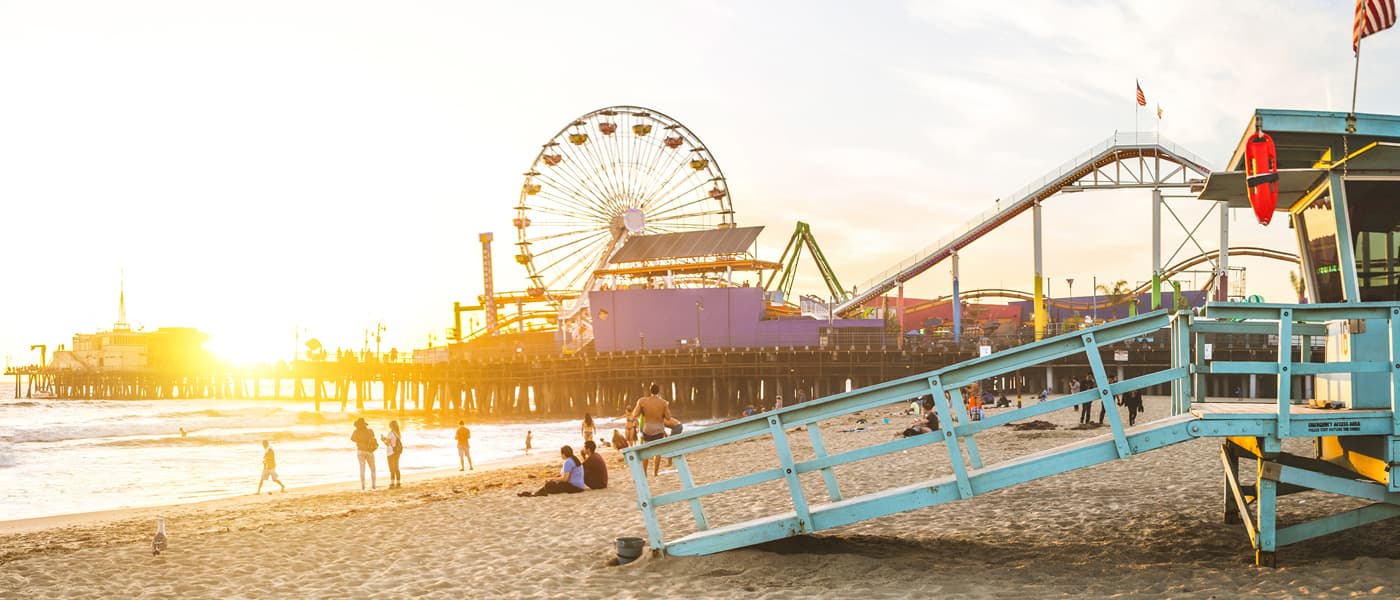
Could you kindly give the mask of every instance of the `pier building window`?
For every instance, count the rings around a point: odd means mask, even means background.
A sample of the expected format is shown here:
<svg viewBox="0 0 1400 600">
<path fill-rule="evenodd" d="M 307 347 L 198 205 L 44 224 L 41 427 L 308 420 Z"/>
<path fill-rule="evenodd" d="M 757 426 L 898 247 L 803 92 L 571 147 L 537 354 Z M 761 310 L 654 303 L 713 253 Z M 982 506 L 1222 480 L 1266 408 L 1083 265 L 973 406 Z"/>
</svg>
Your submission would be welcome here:
<svg viewBox="0 0 1400 600">
<path fill-rule="evenodd" d="M 1346 185 L 1349 221 L 1353 236 L 1358 289 L 1361 301 L 1400 301 L 1400 259 L 1400 181 L 1373 181 L 1348 181 Z"/>
<path fill-rule="evenodd" d="M 1343 302 L 1341 274 L 1340 272 L 1335 211 L 1330 196 L 1320 196 L 1298 214 L 1295 219 L 1304 252 L 1304 268 L 1310 270 L 1305 275 L 1312 292 L 1311 296 L 1314 302 Z"/>
</svg>

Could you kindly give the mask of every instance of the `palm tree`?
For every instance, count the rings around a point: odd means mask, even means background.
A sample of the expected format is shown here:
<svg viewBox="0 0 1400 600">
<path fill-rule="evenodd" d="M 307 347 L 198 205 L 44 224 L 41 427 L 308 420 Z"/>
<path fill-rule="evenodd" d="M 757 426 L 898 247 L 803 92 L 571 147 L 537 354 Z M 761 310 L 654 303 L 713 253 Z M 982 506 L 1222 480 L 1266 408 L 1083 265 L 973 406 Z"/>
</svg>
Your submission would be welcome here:
<svg viewBox="0 0 1400 600">
<path fill-rule="evenodd" d="M 1300 303 L 1306 303 L 1306 280 L 1298 273 L 1290 270 L 1289 275 L 1290 283 L 1297 293 L 1298 301 Z"/>
<path fill-rule="evenodd" d="M 1106 303 L 1109 308 L 1127 302 L 1130 298 L 1132 289 L 1126 280 L 1119 280 L 1110 287 L 1105 284 L 1099 284 L 1097 287 L 1098 291 L 1106 298 Z"/>
</svg>

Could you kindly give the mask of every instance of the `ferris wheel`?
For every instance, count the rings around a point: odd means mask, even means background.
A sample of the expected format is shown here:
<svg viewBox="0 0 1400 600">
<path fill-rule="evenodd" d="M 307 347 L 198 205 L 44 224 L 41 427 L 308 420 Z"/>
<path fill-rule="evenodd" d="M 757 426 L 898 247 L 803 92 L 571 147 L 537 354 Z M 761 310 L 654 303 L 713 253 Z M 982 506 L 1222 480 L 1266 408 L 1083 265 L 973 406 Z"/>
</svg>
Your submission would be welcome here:
<svg viewBox="0 0 1400 600">
<path fill-rule="evenodd" d="M 551 292 L 587 292 L 595 273 L 632 235 L 734 227 L 733 212 L 726 181 L 716 161 L 694 133 L 677 121 L 653 110 L 632 106 L 616 106 L 593 111 L 569 123 L 544 145 L 525 174 L 513 224 L 517 232 L 517 262 L 527 269 L 532 296 L 543 296 Z"/>
</svg>

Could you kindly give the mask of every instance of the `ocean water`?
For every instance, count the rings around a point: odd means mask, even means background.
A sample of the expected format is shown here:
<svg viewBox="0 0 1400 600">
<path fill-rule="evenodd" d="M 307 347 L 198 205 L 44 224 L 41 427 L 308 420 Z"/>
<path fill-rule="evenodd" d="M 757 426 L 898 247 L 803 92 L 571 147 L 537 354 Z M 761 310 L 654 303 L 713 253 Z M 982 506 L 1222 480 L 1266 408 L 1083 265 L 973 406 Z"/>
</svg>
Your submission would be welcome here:
<svg viewBox="0 0 1400 600">
<path fill-rule="evenodd" d="M 6 520 L 130 507 L 153 506 L 251 494 L 257 489 L 263 452 L 260 441 L 267 438 L 276 452 L 278 477 L 290 488 L 359 480 L 354 445 L 349 439 L 356 414 L 327 410 L 315 413 L 311 402 L 232 400 L 68 400 L 15 398 L 13 385 L 0 385 L 0 520 Z M 469 421 L 473 462 L 477 464 L 523 455 L 526 430 L 533 431 L 533 452 L 555 457 L 561 444 L 582 445 L 579 420 L 520 424 L 480 424 Z M 391 417 L 399 420 L 405 438 L 400 470 L 405 474 L 458 466 L 454 417 L 442 421 L 370 415 L 367 420 L 377 436 L 386 434 Z M 598 439 L 610 439 L 612 429 L 623 427 L 617 418 L 597 419 Z M 388 484 L 387 460 L 382 446 L 376 454 L 380 487 Z M 268 481 L 263 493 L 278 486 Z"/>
</svg>

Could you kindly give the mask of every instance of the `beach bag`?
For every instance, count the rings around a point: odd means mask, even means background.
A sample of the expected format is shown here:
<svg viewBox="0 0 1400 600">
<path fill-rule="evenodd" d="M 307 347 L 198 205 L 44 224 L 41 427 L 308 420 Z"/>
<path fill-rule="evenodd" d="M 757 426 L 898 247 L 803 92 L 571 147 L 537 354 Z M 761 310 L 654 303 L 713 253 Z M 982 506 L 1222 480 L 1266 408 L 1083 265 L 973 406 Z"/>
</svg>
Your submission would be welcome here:
<svg viewBox="0 0 1400 600">
<path fill-rule="evenodd" d="M 367 444 L 368 448 L 367 451 L 372 452 L 376 451 L 379 447 L 378 441 L 371 435 Z"/>
<path fill-rule="evenodd" d="M 396 455 L 402 453 L 403 449 L 403 445 L 400 437 L 396 437 L 394 442 L 394 446 L 392 449 L 392 453 Z"/>
</svg>

